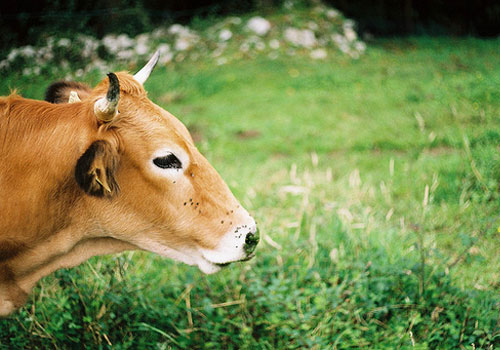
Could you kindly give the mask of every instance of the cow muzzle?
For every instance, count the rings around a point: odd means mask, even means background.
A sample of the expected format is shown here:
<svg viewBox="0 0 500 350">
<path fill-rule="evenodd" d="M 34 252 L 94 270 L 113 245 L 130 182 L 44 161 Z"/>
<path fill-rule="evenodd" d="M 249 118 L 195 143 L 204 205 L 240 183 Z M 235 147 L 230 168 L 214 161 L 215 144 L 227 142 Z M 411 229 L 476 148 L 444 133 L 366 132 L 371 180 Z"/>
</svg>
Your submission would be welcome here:
<svg viewBox="0 0 500 350">
<path fill-rule="evenodd" d="M 223 235 L 215 249 L 200 249 L 201 253 L 205 262 L 209 263 L 217 267 L 214 272 L 223 267 L 233 262 L 249 260 L 255 256 L 255 250 L 259 241 L 259 235 L 255 221 L 250 216 L 244 223 L 232 227 L 227 233 Z M 212 272 L 205 269 L 199 266 L 201 270 L 208 273 Z"/>
</svg>

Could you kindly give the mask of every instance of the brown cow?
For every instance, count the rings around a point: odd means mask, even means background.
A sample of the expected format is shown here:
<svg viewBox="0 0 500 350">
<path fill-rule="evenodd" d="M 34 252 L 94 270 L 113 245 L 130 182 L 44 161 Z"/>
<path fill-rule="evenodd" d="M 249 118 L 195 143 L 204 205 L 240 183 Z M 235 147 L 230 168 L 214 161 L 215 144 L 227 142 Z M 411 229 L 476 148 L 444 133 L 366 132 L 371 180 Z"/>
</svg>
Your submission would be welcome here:
<svg viewBox="0 0 500 350">
<path fill-rule="evenodd" d="M 240 205 L 220 176 L 196 148 L 188 131 L 178 119 L 149 100 L 143 86 L 158 59 L 157 52 L 144 68 L 133 76 L 126 73 L 111 73 L 81 100 L 74 103 L 56 104 L 26 99 L 14 94 L 0 99 L 0 315 L 7 315 L 25 303 L 28 294 L 39 279 L 60 268 L 76 266 L 93 256 L 137 249 L 150 251 L 195 266 L 205 273 L 217 272 L 224 264 L 250 259 L 258 241 L 255 221 Z"/>
</svg>

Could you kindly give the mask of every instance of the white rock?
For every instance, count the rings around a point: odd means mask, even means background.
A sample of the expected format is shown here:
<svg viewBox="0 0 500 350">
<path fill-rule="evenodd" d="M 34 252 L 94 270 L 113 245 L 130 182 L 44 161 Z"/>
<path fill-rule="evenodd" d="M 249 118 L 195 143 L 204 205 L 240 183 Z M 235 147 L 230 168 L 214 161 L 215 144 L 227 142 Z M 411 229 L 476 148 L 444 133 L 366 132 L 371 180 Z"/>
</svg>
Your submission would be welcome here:
<svg viewBox="0 0 500 350">
<path fill-rule="evenodd" d="M 239 49 L 242 52 L 248 52 L 250 48 L 249 43 L 245 42 L 243 43 L 242 43 Z"/>
<path fill-rule="evenodd" d="M 163 26 L 152 31 L 151 36 L 156 39 L 159 39 L 167 35 L 168 34 L 168 30 L 166 30 Z"/>
<path fill-rule="evenodd" d="M 19 49 L 20 53 L 25 57 L 26 57 L 30 58 L 35 56 L 36 52 L 36 51 L 32 46 L 28 45 L 29 46 L 25 46 Z"/>
<path fill-rule="evenodd" d="M 241 18 L 237 17 L 230 17 L 227 19 L 228 23 L 230 23 L 236 25 L 242 24 L 240 23 L 242 22 Z"/>
<path fill-rule="evenodd" d="M 178 24 L 174 24 L 168 30 L 170 34 L 175 34 L 177 38 L 176 37 L 174 48 L 178 51 L 185 51 L 193 47 L 196 42 L 197 42 L 199 38 L 197 34 L 189 29 Z"/>
<path fill-rule="evenodd" d="M 150 50 L 149 49 L 149 45 L 146 45 L 148 44 L 142 42 L 138 42 L 136 46 L 135 47 L 135 52 L 139 55 L 143 55 L 147 54 Z"/>
<path fill-rule="evenodd" d="M 338 47 L 342 52 L 348 54 L 350 50 L 349 46 L 347 42 L 344 42 L 340 44 L 339 43 Z"/>
<path fill-rule="evenodd" d="M 181 37 L 177 39 L 175 43 L 175 50 L 180 51 L 184 51 L 190 48 L 192 45 L 191 41 L 186 37 Z"/>
<path fill-rule="evenodd" d="M 271 27 L 271 26 L 270 22 L 263 18 L 258 16 L 251 18 L 248 22 L 246 27 L 251 31 L 260 36 L 262 36 L 266 35 L 269 31 Z"/>
<path fill-rule="evenodd" d="M 71 44 L 71 40 L 67 38 L 60 38 L 62 39 L 58 40 L 57 45 L 61 47 L 69 47 Z"/>
<path fill-rule="evenodd" d="M 223 57 L 221 57 L 216 60 L 217 65 L 222 65 L 227 63 L 227 58 Z"/>
<path fill-rule="evenodd" d="M 43 47 L 38 50 L 38 56 L 40 57 L 47 62 L 48 61 L 49 61 L 54 58 L 54 54 L 51 49 L 50 49 L 46 47 Z"/>
<path fill-rule="evenodd" d="M 354 21 L 350 19 L 346 19 L 343 24 L 344 31 L 347 28 L 352 28 L 350 29 L 354 28 L 355 23 Z"/>
<path fill-rule="evenodd" d="M 310 21 L 310 23 L 309 21 L 307 25 L 308 27 L 308 28 L 314 31 L 319 29 L 319 28 L 318 24 L 312 21 Z"/>
<path fill-rule="evenodd" d="M 351 28 L 349 27 L 345 27 L 344 30 L 344 34 L 346 38 L 349 42 L 351 42 L 357 39 L 357 35 L 355 31 Z"/>
<path fill-rule="evenodd" d="M 357 59 L 361 56 L 360 55 L 357 51 L 351 51 L 350 50 L 349 55 L 352 57 L 350 58 Z"/>
<path fill-rule="evenodd" d="M 165 64 L 170 62 L 173 58 L 173 53 L 172 53 L 169 45 L 165 43 L 158 45 L 159 54 L 160 52 L 159 63 L 161 64 Z"/>
<path fill-rule="evenodd" d="M 212 57 L 218 57 L 222 55 L 224 51 L 227 46 L 227 43 L 220 43 L 216 46 L 218 47 L 212 52 Z"/>
<path fill-rule="evenodd" d="M 286 0 L 283 5 L 286 10 L 290 10 L 293 9 L 294 5 L 294 2 L 291 0 Z"/>
<path fill-rule="evenodd" d="M 134 55 L 134 51 L 131 49 L 125 49 L 127 50 L 122 50 L 117 53 L 116 56 L 118 59 L 123 60 L 130 60 Z"/>
<path fill-rule="evenodd" d="M 122 48 L 128 48 L 132 47 L 135 43 L 133 39 L 131 39 L 128 35 L 124 34 L 120 34 L 116 39 L 118 43 L 118 45 Z"/>
<path fill-rule="evenodd" d="M 111 34 L 107 34 L 109 35 L 104 36 L 102 40 L 102 44 L 106 47 L 106 49 L 112 53 L 114 53 L 120 49 L 116 39 L 116 36 Z"/>
<path fill-rule="evenodd" d="M 158 48 L 160 56 L 169 52 L 170 52 L 170 45 L 165 43 L 163 43 L 159 45 Z"/>
<path fill-rule="evenodd" d="M 279 40 L 275 39 L 272 39 L 269 43 L 270 48 L 275 49 L 275 50 L 279 48 L 280 47 L 280 43 Z"/>
<path fill-rule="evenodd" d="M 339 16 L 339 12 L 337 10 L 333 9 L 329 9 L 326 13 L 327 17 L 331 19 L 335 18 Z"/>
<path fill-rule="evenodd" d="M 188 29 L 179 24 L 172 24 L 168 29 L 168 33 L 171 34 L 179 34 L 184 32 L 189 31 Z"/>
<path fill-rule="evenodd" d="M 16 49 L 12 49 L 10 53 L 8 54 L 7 59 L 8 61 L 12 61 L 15 60 L 19 53 L 19 50 L 15 48 Z"/>
<path fill-rule="evenodd" d="M 310 56 L 311 58 L 316 59 L 323 59 L 327 58 L 327 53 L 325 49 L 319 48 L 321 49 L 316 49 L 311 51 Z"/>
<path fill-rule="evenodd" d="M 52 48 L 54 46 L 55 42 L 55 38 L 53 37 L 49 37 L 49 39 L 48 37 L 46 41 L 47 45 L 46 46 L 50 48 Z"/>
<path fill-rule="evenodd" d="M 284 34 L 285 40 L 295 45 L 307 48 L 311 48 L 317 45 L 317 41 L 314 34 L 311 30 L 306 29 L 302 30 L 290 27 L 286 29 Z"/>
<path fill-rule="evenodd" d="M 338 45 L 338 46 L 343 44 L 347 42 L 346 38 L 340 34 L 336 33 L 334 35 L 333 33 L 331 37 L 333 42 Z"/>
<path fill-rule="evenodd" d="M 82 57 L 88 58 L 96 56 L 96 51 L 99 46 L 99 41 L 94 38 L 90 36 L 83 35 L 79 35 L 78 37 L 77 35 L 77 40 L 83 43 L 83 48 L 81 53 Z"/>
<path fill-rule="evenodd" d="M 102 60 L 98 58 L 94 60 L 93 60 L 91 64 L 91 67 L 88 68 L 91 68 L 96 69 L 103 73 L 110 70 L 107 64 Z"/>
<path fill-rule="evenodd" d="M 219 34 L 219 40 L 223 41 L 227 41 L 228 40 L 232 37 L 232 33 L 231 31 L 227 29 L 223 29 Z"/>
<path fill-rule="evenodd" d="M 150 39 L 150 34 L 148 33 L 143 33 L 138 35 L 137 35 L 135 39 L 138 44 L 148 44 L 148 43 Z"/>
<path fill-rule="evenodd" d="M 169 51 L 164 54 L 160 56 L 158 63 L 159 61 L 159 63 L 164 65 L 172 61 L 173 57 L 173 53 Z"/>
<path fill-rule="evenodd" d="M 274 60 L 278 58 L 279 56 L 277 52 L 275 51 L 271 52 L 270 52 L 268 56 L 270 59 Z"/>
<path fill-rule="evenodd" d="M 355 43 L 354 48 L 359 52 L 364 52 L 366 49 L 366 44 L 363 42 L 359 41 Z"/>
</svg>

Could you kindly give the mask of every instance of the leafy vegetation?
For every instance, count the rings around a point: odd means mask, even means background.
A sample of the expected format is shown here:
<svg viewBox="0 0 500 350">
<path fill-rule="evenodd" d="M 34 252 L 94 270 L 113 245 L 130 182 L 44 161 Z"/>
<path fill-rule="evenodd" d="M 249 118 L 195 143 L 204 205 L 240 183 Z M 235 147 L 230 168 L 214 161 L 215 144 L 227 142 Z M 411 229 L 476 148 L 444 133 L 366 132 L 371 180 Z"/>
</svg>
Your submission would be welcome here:
<svg viewBox="0 0 500 350">
<path fill-rule="evenodd" d="M 204 276 L 196 269 L 148 253 L 130 252 L 115 256 L 94 258 L 79 267 L 58 272 L 42 280 L 25 308 L 0 322 L 0 349 L 76 348 L 151 349 L 358 349 L 492 349 L 500 347 L 500 250 L 499 217 L 500 56 L 498 40 L 420 38 L 394 41 L 379 40 L 370 44 L 365 54 L 355 61 L 331 49 L 326 60 L 314 61 L 307 56 L 252 57 L 219 65 L 205 61 L 173 63 L 158 68 L 146 84 L 150 98 L 178 116 L 192 130 L 199 147 L 258 221 L 262 240 L 255 259 L 241 264 L 232 264 L 216 275 Z M 1 95 L 16 86 L 25 97 L 42 98 L 45 87 L 58 76 L 26 76 L 11 72 L 0 86 Z M 104 77 L 90 74 L 86 79 L 93 84 Z"/>
</svg>

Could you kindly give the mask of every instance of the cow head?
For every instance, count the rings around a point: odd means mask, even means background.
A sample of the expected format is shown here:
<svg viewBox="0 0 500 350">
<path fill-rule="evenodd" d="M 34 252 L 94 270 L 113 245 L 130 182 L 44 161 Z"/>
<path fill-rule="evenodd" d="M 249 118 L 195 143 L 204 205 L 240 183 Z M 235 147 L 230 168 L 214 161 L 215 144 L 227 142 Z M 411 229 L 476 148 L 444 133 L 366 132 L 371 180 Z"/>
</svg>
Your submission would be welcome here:
<svg viewBox="0 0 500 350">
<path fill-rule="evenodd" d="M 95 125 L 95 136 L 83 151 L 75 167 L 75 178 L 84 195 L 85 210 L 91 213 L 92 220 L 91 227 L 94 235 L 110 237 L 125 241 L 145 250 L 157 253 L 191 265 L 197 265 L 204 273 L 214 273 L 227 263 L 250 259 L 259 239 L 254 220 L 239 203 L 216 171 L 197 149 L 186 127 L 171 114 L 149 100 L 143 85 L 158 60 L 157 52 L 143 69 L 133 76 L 126 73 L 112 73 L 92 90 L 87 92 L 81 101 L 73 95 L 73 103 L 79 103 L 89 111 Z"/>
</svg>

